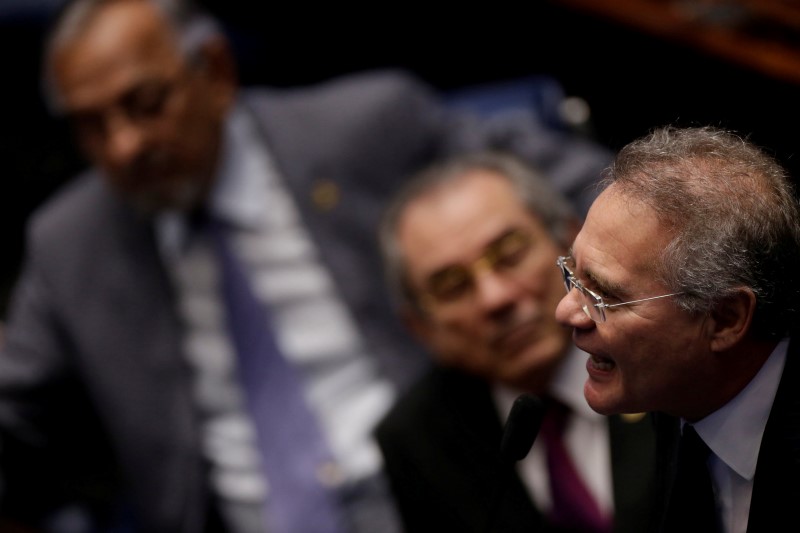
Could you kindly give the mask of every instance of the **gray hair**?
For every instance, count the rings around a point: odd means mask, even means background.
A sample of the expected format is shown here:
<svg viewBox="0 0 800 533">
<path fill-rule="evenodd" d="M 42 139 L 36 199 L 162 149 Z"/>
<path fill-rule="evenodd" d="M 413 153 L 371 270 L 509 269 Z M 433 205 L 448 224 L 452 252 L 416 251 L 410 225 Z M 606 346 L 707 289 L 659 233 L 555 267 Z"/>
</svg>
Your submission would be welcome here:
<svg viewBox="0 0 800 533">
<path fill-rule="evenodd" d="M 752 327 L 755 337 L 771 339 L 785 335 L 792 324 L 798 308 L 798 285 L 796 281 L 800 266 L 800 210 L 793 186 L 781 164 L 755 145 L 732 132 L 712 127 L 679 128 L 667 126 L 627 145 L 618 154 L 604 176 L 604 185 L 613 184 L 616 191 L 637 199 L 654 209 L 661 222 L 674 231 L 674 237 L 658 258 L 654 258 L 654 270 L 672 291 L 685 293 L 675 301 L 686 311 L 704 313 L 741 287 L 749 287 L 757 297 L 757 304 Z"/>
<path fill-rule="evenodd" d="M 416 200 L 456 182 L 473 171 L 490 171 L 508 180 L 520 200 L 532 215 L 540 221 L 555 241 L 564 246 L 569 246 L 570 230 L 573 223 L 579 218 L 570 203 L 540 173 L 517 158 L 505 153 L 487 151 L 462 154 L 434 163 L 413 176 L 394 197 L 384 213 L 379 230 L 379 236 L 386 281 L 396 306 L 422 312 L 407 276 L 406 263 L 397 236 L 400 221 L 410 204 Z"/>
<path fill-rule="evenodd" d="M 54 54 L 60 47 L 78 37 L 93 20 L 95 15 L 104 7 L 117 2 L 133 0 L 67 0 L 52 21 L 45 39 L 42 67 L 42 90 L 46 104 L 52 113 L 57 114 L 60 110 L 60 104 L 54 81 L 54 74 L 52 70 Z M 203 45 L 211 39 L 224 36 L 224 32 L 216 20 L 189 0 L 136 0 L 148 2 L 156 8 L 175 31 L 178 48 L 189 64 L 196 64 L 201 57 L 200 51 Z"/>
</svg>

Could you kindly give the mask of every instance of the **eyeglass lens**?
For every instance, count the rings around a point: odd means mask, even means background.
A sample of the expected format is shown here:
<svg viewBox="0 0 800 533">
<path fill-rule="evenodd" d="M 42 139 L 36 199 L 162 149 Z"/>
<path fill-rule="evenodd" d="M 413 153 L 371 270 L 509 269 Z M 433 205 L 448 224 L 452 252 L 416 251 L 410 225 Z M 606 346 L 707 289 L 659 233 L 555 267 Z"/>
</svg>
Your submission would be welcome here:
<svg viewBox="0 0 800 533">
<path fill-rule="evenodd" d="M 579 282 L 567 265 L 568 257 L 559 257 L 557 263 L 562 272 L 566 291 L 568 294 L 574 286 L 577 289 L 581 298 L 581 306 L 585 314 L 591 319 L 596 322 L 605 322 L 605 315 L 602 298 L 593 294 Z"/>
<path fill-rule="evenodd" d="M 523 266 L 531 253 L 532 248 L 530 236 L 519 230 L 513 230 L 504 235 L 488 246 L 481 257 L 476 260 L 473 265 L 454 265 L 434 274 L 427 282 L 427 293 L 440 303 L 450 303 L 461 301 L 474 292 L 476 272 L 485 269 L 489 269 L 499 273 L 510 273 Z"/>
</svg>

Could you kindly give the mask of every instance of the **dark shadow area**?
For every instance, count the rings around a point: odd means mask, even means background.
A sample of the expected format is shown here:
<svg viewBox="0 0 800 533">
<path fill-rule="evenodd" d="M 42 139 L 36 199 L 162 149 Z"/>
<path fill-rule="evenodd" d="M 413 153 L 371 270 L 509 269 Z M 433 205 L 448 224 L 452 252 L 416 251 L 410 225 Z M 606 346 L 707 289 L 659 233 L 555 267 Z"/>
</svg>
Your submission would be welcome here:
<svg viewBox="0 0 800 533">
<path fill-rule="evenodd" d="M 253 10 L 253 3 L 242 0 L 205 0 L 206 6 L 224 21 L 239 56 L 242 83 L 287 86 L 311 83 L 348 72 L 388 66 L 410 69 L 442 91 L 473 84 L 546 73 L 561 81 L 567 94 L 584 97 L 591 109 L 591 132 L 599 142 L 615 149 L 661 124 L 676 123 L 683 125 L 710 124 L 733 128 L 776 155 L 797 176 L 800 164 L 795 154 L 799 141 L 794 129 L 800 114 L 797 85 L 771 77 L 684 44 L 668 41 L 597 16 L 576 11 L 555 2 L 541 1 L 517 7 L 499 5 L 492 8 L 448 13 L 449 19 L 406 7 L 382 8 L 380 12 L 321 9 L 303 5 L 279 8 L 265 15 Z M 42 2 L 40 9 L 29 8 L 12 15 L 7 8 L 0 13 L 0 47 L 5 73 L 2 90 L 4 119 L 0 128 L 0 155 L 4 164 L 2 201 L 3 259 L 0 269 L 0 318 L 4 314 L 8 291 L 17 274 L 22 253 L 22 226 L 32 210 L 82 166 L 65 126 L 51 119 L 43 106 L 39 84 L 41 39 L 50 2 Z"/>
</svg>

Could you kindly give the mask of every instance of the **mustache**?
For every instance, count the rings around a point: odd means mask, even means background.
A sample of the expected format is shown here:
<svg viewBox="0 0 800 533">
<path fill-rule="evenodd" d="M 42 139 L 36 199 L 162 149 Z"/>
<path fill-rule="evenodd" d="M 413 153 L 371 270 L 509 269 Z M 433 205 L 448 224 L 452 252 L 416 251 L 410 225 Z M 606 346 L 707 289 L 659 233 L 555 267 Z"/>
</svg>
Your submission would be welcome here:
<svg viewBox="0 0 800 533">
<path fill-rule="evenodd" d="M 501 349 L 508 341 L 508 340 L 521 332 L 528 330 L 535 332 L 542 316 L 538 313 L 525 316 L 513 317 L 498 327 L 492 334 L 489 340 L 489 344 L 492 349 Z"/>
<path fill-rule="evenodd" d="M 122 177 L 127 181 L 134 180 L 139 176 L 143 174 L 148 174 L 160 169 L 167 163 L 169 159 L 168 154 L 160 150 L 147 150 L 137 155 L 127 164 L 121 172 Z"/>
</svg>

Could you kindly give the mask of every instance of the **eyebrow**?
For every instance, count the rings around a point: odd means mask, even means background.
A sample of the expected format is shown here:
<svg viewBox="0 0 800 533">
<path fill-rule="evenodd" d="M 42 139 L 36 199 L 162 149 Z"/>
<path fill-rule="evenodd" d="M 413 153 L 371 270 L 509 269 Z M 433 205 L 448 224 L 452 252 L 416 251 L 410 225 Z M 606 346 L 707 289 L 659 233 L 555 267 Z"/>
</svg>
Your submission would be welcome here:
<svg viewBox="0 0 800 533">
<path fill-rule="evenodd" d="M 620 283 L 613 283 L 605 279 L 590 269 L 584 269 L 583 271 L 574 273 L 578 278 L 585 282 L 589 282 L 591 287 L 605 295 L 619 297 L 623 297 L 627 294 L 624 288 Z M 571 245 L 568 250 L 569 255 L 573 257 L 574 261 L 574 250 Z"/>
<path fill-rule="evenodd" d="M 614 295 L 616 297 L 625 295 L 625 291 L 622 285 L 610 282 L 597 274 L 593 271 L 588 269 L 582 273 L 586 281 L 590 281 L 590 286 L 594 288 L 603 295 L 610 296 Z"/>
<path fill-rule="evenodd" d="M 124 107 L 130 105 L 130 101 L 137 97 L 137 93 L 141 92 L 143 88 L 147 84 L 137 83 L 137 84 L 127 88 L 112 101 L 101 105 L 86 106 L 82 105 L 68 107 L 66 104 L 62 105 L 59 112 L 60 116 L 68 120 L 72 120 L 93 115 L 102 115 L 104 111 L 110 107 L 119 106 Z"/>
<path fill-rule="evenodd" d="M 430 274 L 427 278 L 429 281 L 435 277 L 466 266 L 470 266 L 494 247 L 498 245 L 502 240 L 517 232 L 522 231 L 522 229 L 516 226 L 512 226 L 507 228 L 485 245 L 480 253 L 478 257 L 466 263 L 455 263 L 447 264 L 430 273 Z M 535 242 L 534 238 L 531 236 L 531 243 Z"/>
</svg>

